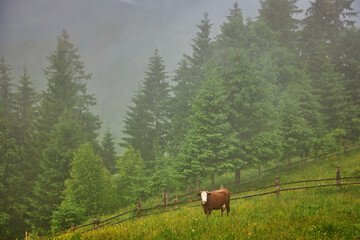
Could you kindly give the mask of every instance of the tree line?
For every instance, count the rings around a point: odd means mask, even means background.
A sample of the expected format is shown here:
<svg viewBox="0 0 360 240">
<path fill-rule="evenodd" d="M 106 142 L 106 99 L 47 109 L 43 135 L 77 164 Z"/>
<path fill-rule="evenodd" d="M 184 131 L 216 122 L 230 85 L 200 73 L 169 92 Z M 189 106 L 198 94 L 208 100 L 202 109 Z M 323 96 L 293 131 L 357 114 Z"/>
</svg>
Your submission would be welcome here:
<svg viewBox="0 0 360 240">
<path fill-rule="evenodd" d="M 235 2 L 218 35 L 211 39 L 212 24 L 208 13 L 204 14 L 192 43 L 192 54 L 184 54 L 173 74 L 169 74 L 157 48 L 151 57 L 145 76 L 134 95 L 126 113 L 121 143 L 125 151 L 118 157 L 115 149 L 116 143 L 109 128 L 100 140 L 97 132 L 101 125 L 99 118 L 90 110 L 96 103 L 95 96 L 88 94 L 86 83 L 91 77 L 85 70 L 76 47 L 70 42 L 68 33 L 64 31 L 58 36 L 56 49 L 48 55 L 48 66 L 44 71 L 47 81 L 47 89 L 38 94 L 35 90 L 25 67 L 16 87 L 11 74 L 11 66 L 1 57 L 0 65 L 0 235 L 3 239 L 21 237 L 26 228 L 41 234 L 61 230 L 95 215 L 110 214 L 135 202 L 141 197 L 146 200 L 164 190 L 183 190 L 186 184 L 211 180 L 214 185 L 214 176 L 233 171 L 236 183 L 240 181 L 241 171 L 276 159 L 287 161 L 294 157 L 318 153 L 322 148 L 335 149 L 345 141 L 358 141 L 360 129 L 359 89 L 360 67 L 360 32 L 352 18 L 358 15 L 352 7 L 354 0 L 312 1 L 302 20 L 295 17 L 304 10 L 298 9 L 296 0 L 261 0 L 258 18 L 244 18 L 241 10 Z"/>
</svg>

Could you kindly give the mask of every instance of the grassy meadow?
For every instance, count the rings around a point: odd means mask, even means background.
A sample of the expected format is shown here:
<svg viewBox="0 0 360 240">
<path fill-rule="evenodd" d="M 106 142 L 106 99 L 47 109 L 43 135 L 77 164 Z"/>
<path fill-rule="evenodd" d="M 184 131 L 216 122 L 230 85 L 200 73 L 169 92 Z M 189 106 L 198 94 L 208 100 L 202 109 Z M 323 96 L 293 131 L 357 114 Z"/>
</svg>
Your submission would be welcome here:
<svg viewBox="0 0 360 240">
<path fill-rule="evenodd" d="M 206 217 L 203 212 L 201 206 L 195 207 L 185 207 L 177 211 L 172 211 L 165 213 L 147 216 L 133 221 L 127 221 L 111 227 L 101 227 L 94 231 L 84 232 L 69 232 L 52 239 L 360 239 L 360 184 L 350 186 L 343 186 L 341 190 L 333 187 L 281 192 L 279 199 L 275 194 L 232 201 L 230 202 L 231 210 L 230 215 L 221 217 L 219 211 L 214 211 L 210 217 Z M 280 172 L 281 182 L 285 182 L 310 179 L 335 177 L 335 166 L 340 166 L 342 177 L 359 175 L 360 165 L 360 153 L 349 153 L 345 156 L 339 156 L 312 163 L 304 167 L 291 170 L 287 172 Z M 255 182 L 252 186 L 273 184 L 274 176 L 265 176 L 261 181 Z M 295 186 L 307 186 L 320 184 L 335 183 L 335 181 L 320 183 L 305 183 Z M 359 181 L 358 179 L 350 179 L 345 182 L 352 182 Z M 246 195 L 260 192 L 256 191 L 242 194 Z M 237 194 L 230 197 L 237 197 L 242 195 Z M 274 189 L 267 189 L 266 192 Z"/>
</svg>

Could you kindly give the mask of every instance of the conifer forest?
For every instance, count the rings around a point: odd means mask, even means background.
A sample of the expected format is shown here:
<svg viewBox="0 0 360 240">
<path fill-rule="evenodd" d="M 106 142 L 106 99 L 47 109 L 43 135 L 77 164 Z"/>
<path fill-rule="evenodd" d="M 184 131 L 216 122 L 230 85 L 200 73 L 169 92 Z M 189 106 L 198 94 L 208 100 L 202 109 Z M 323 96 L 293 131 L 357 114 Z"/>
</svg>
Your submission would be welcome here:
<svg viewBox="0 0 360 240">
<path fill-rule="evenodd" d="M 13 74 L 13 65 L 0 50 L 0 239 L 24 238 L 24 230 L 31 230 L 40 236 L 66 229 L 72 224 L 79 224 L 98 215 L 111 215 L 137 202 L 140 197 L 145 201 L 161 194 L 163 190 L 186 191 L 186 184 L 198 182 L 214 182 L 214 178 L 225 173 L 233 175 L 238 182 L 242 171 L 276 159 L 287 162 L 291 158 L 320 153 L 322 149 L 333 150 L 346 143 L 358 143 L 360 135 L 360 31 L 356 8 L 358 0 L 311 0 L 307 9 L 298 8 L 298 0 L 260 0 L 256 18 L 247 17 L 236 1 L 230 5 L 217 34 L 212 36 L 213 26 L 211 16 L 205 9 L 191 40 L 190 51 L 177 60 L 176 70 L 171 70 L 162 56 L 162 46 L 153 46 L 152 56 L 146 57 L 147 69 L 136 69 L 144 74 L 144 79 L 131 79 L 139 82 L 137 90 L 131 93 L 131 101 L 124 103 L 127 109 L 121 121 L 121 132 L 114 133 L 112 128 L 104 126 L 99 115 L 92 111 L 97 104 L 97 96 L 89 92 L 87 82 L 92 79 L 92 71 L 82 57 L 69 32 L 65 29 L 52 36 L 55 48 L 46 55 L 47 67 L 42 69 L 46 87 L 41 91 L 34 86 L 30 68 L 24 66 L 20 77 Z"/>
</svg>

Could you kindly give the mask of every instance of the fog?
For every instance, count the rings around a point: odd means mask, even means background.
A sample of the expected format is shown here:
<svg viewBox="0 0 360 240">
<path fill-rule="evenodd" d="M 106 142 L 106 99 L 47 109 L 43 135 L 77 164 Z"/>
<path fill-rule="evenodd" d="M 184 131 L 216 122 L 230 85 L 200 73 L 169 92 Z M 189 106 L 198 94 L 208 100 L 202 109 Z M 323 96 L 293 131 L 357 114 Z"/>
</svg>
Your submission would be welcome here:
<svg viewBox="0 0 360 240">
<path fill-rule="evenodd" d="M 70 34 L 70 40 L 79 50 L 79 54 L 86 67 L 86 71 L 93 73 L 92 78 L 87 84 L 89 93 L 95 94 L 98 103 L 93 111 L 100 116 L 104 128 L 109 126 L 117 139 L 121 138 L 121 133 L 126 107 L 130 104 L 130 100 L 142 79 L 147 68 L 149 58 L 157 47 L 164 60 L 169 76 L 173 75 L 173 71 L 184 53 L 191 54 L 191 44 L 197 30 L 196 25 L 200 23 L 204 12 L 208 12 L 213 25 L 212 38 L 220 32 L 220 26 L 225 20 L 235 0 L 60 0 L 2 0 L 0 4 L 0 54 L 12 68 L 12 76 L 16 81 L 21 74 L 22 67 L 26 66 L 36 89 L 45 90 L 47 81 L 43 71 L 48 65 L 47 55 L 56 49 L 56 38 L 64 28 Z M 259 2 L 255 1 L 238 0 L 239 7 L 243 10 L 244 17 L 250 17 L 255 18 L 258 14 Z M 298 4 L 300 9 L 306 9 L 309 4 L 309 0 L 301 0 Z M 355 1 L 354 5 L 356 12 L 360 10 L 359 1 Z"/>
</svg>

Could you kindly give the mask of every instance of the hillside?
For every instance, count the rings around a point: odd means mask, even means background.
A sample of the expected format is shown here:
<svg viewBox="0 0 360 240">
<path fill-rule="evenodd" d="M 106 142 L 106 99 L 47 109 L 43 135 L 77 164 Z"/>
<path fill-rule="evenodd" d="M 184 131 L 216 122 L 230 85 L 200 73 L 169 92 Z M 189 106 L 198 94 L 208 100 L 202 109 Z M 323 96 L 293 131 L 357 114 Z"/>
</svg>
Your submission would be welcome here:
<svg viewBox="0 0 360 240">
<path fill-rule="evenodd" d="M 177 211 L 172 211 L 165 213 L 148 216 L 132 221 L 127 221 L 110 227 L 106 227 L 84 233 L 79 230 L 74 233 L 70 232 L 53 239 L 357 239 L 360 235 L 360 196 L 359 185 L 344 186 L 339 190 L 335 187 L 317 188 L 313 189 L 281 192 L 279 198 L 274 194 L 231 201 L 231 211 L 229 216 L 221 217 L 219 211 L 214 211 L 211 217 L 205 217 L 201 207 L 185 207 Z M 360 153 L 356 152 L 325 159 L 310 164 L 302 168 L 293 169 L 280 174 L 281 182 L 287 182 L 311 179 L 322 179 L 335 177 L 335 166 L 341 166 L 341 177 L 359 176 L 360 164 Z M 273 176 L 263 177 L 261 182 L 256 183 L 257 187 L 272 184 Z M 312 186 L 325 183 L 300 183 L 295 186 Z M 260 192 L 258 191 L 232 195 L 232 198 Z M 348 179 L 343 182 L 359 182 L 359 179 Z M 334 184 L 333 180 L 325 184 Z M 285 188 L 289 188 L 296 185 L 289 185 Z"/>
</svg>

